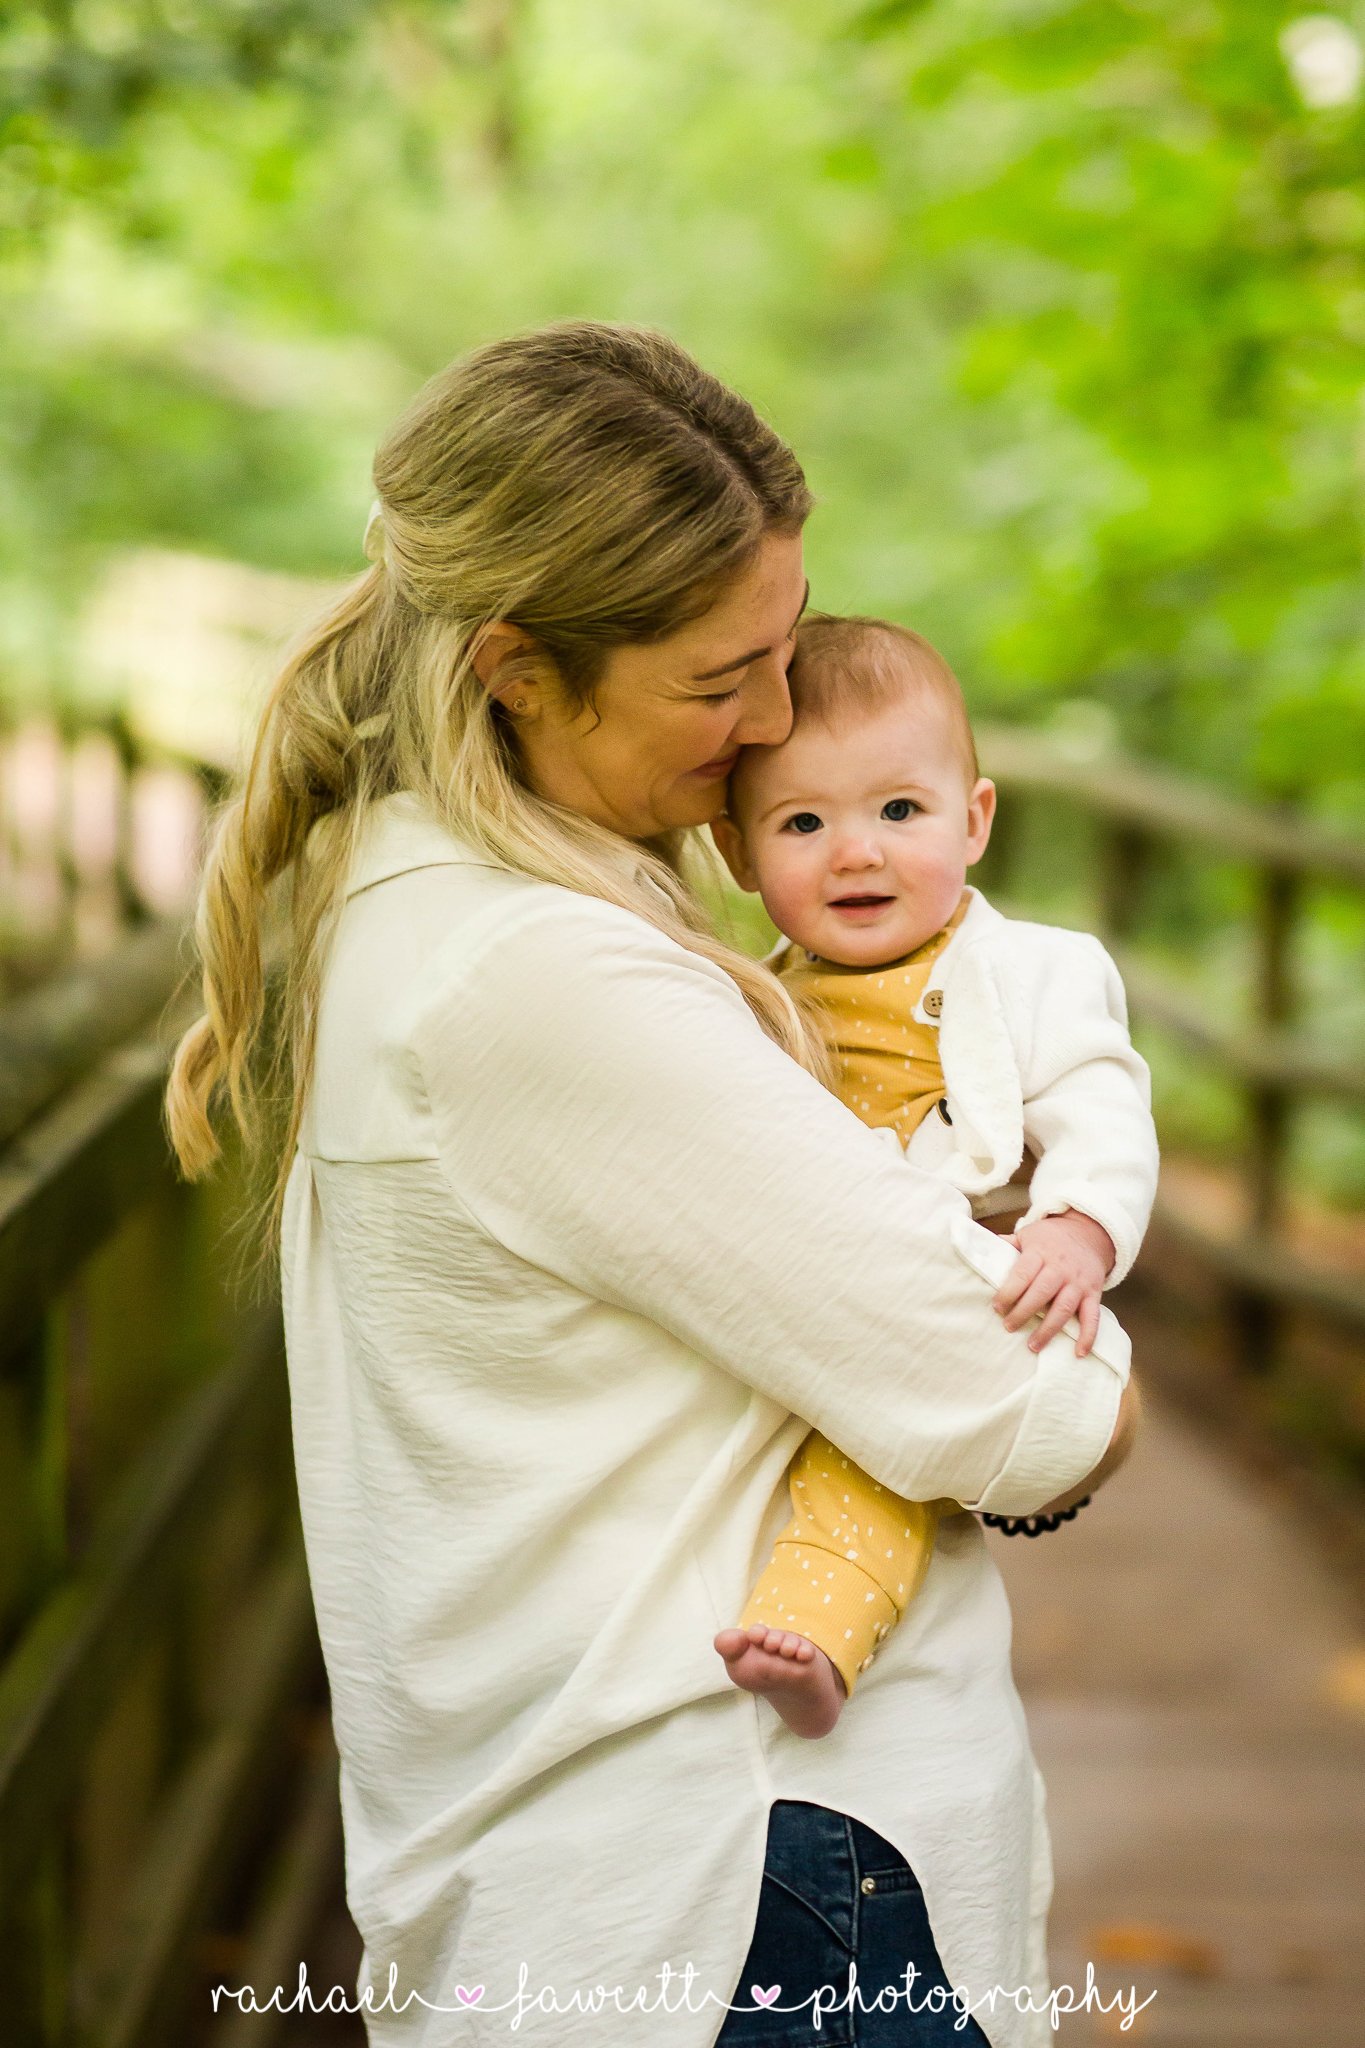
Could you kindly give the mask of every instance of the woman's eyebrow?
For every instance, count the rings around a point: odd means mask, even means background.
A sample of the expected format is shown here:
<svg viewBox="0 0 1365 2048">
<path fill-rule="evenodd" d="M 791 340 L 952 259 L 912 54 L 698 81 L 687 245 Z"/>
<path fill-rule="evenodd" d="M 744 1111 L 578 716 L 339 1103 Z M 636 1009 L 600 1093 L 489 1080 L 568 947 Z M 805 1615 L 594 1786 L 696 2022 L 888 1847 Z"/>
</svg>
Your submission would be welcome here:
<svg viewBox="0 0 1365 2048">
<path fill-rule="evenodd" d="M 699 681 L 713 680 L 747 666 L 754 661 L 763 657 L 772 651 L 771 647 L 764 647 L 752 651 L 709 671 L 699 673 L 691 679 Z M 801 606 L 790 630 L 794 630 L 809 603 L 810 586 L 807 580 Z"/>
</svg>

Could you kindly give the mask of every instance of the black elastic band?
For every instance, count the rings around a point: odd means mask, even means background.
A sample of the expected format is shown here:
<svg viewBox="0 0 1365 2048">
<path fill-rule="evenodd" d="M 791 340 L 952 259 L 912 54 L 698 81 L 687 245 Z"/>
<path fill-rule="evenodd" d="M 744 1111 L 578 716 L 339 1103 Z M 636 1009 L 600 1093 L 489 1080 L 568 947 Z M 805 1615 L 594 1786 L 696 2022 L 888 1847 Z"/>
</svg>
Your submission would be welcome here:
<svg viewBox="0 0 1365 2048">
<path fill-rule="evenodd" d="M 1067 1509 L 1053 1513 L 1019 1517 L 1012 1517 L 983 1512 L 979 1517 L 983 1524 L 1000 1530 L 1006 1537 L 1022 1535 L 1032 1538 L 1045 1533 L 1050 1533 L 1075 1517 L 1081 1508 L 1089 1504 L 1092 1496 L 1086 1496 Z"/>
</svg>

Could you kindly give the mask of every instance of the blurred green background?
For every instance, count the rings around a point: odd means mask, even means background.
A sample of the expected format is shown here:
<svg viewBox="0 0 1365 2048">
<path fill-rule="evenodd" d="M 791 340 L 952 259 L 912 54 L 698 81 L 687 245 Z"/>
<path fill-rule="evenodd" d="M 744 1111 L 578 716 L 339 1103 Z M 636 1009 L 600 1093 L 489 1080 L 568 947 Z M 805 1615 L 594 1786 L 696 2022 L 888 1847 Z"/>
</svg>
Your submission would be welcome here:
<svg viewBox="0 0 1365 2048">
<path fill-rule="evenodd" d="M 1365 824 L 1365 109 L 1360 5 L 1313 13 L 1258 0 L 455 0 L 11 0 L 0 28 L 0 689 L 15 707 L 83 699 L 123 687 L 108 649 L 135 564 L 139 612 L 182 608 L 186 563 L 229 563 L 265 641 L 298 613 L 295 584 L 358 571 L 373 444 L 418 382 L 464 347 L 509 329 L 573 314 L 662 325 L 756 402 L 801 453 L 820 501 L 808 535 L 814 602 L 906 618 L 943 645 L 981 716 L 1027 721 L 1091 752 L 1116 746 L 1353 832 Z M 1359 906 L 1336 904 L 1314 917 L 1301 964 L 1325 1043 L 1342 1048 L 1364 1037 Z M 1158 925 L 1212 1001 L 1235 980 L 1236 882 L 1215 874 L 1168 888 Z M 1175 1063 L 1163 1070 L 1167 1132 L 1213 1151 L 1234 1142 L 1235 1114 L 1212 1082 Z M 1327 1110 L 1304 1118 L 1312 1178 L 1337 1200 L 1365 1201 L 1365 1142 Z M 201 722 L 232 685 L 191 655 L 181 665 Z M 1052 895 L 1067 904 L 1066 847 L 1057 848 Z"/>
<path fill-rule="evenodd" d="M 416 382 L 470 342 L 570 313 L 661 324 L 756 400 L 802 452 L 822 504 L 810 534 L 817 601 L 911 615 L 949 650 L 981 706 L 1034 715 L 1080 697 L 1135 747 L 1258 789 L 1303 793 L 1345 820 L 1365 813 L 1365 636 L 1362 632 L 1362 346 L 1365 342 L 1365 124 L 1352 10 L 1305 19 L 1266 0 L 960 0 L 865 7 L 829 0 L 476 0 L 384 5 L 354 0 L 77 0 L 19 3 L 0 30 L 4 335 L 0 519 L 4 667 L 12 688 L 48 689 L 62 672 L 74 610 L 107 550 L 156 541 L 324 575 L 357 567 L 371 445 Z"/>
</svg>

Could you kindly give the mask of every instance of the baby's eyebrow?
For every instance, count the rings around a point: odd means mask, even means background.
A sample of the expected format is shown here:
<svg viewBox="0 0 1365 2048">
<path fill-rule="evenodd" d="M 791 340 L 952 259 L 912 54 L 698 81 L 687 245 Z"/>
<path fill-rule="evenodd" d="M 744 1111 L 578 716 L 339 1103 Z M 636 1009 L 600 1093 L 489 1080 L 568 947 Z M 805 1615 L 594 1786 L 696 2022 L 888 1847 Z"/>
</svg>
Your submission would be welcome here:
<svg viewBox="0 0 1365 2048">
<path fill-rule="evenodd" d="M 934 795 L 934 790 L 931 784 L 921 783 L 912 777 L 906 777 L 877 789 L 868 792 L 869 797 L 891 799 L 898 796 L 913 795 Z"/>
<path fill-rule="evenodd" d="M 762 823 L 779 810 L 790 808 L 796 811 L 807 809 L 814 811 L 822 805 L 824 799 L 796 796 L 786 796 L 777 800 L 758 814 L 755 823 Z"/>
<path fill-rule="evenodd" d="M 931 787 L 912 778 L 898 779 L 882 787 L 864 792 L 867 799 L 889 799 L 898 796 L 934 795 Z M 754 822 L 760 824 L 780 810 L 790 808 L 797 810 L 808 809 L 818 812 L 826 801 L 820 796 L 811 797 L 794 795 L 781 797 L 758 814 Z"/>
</svg>

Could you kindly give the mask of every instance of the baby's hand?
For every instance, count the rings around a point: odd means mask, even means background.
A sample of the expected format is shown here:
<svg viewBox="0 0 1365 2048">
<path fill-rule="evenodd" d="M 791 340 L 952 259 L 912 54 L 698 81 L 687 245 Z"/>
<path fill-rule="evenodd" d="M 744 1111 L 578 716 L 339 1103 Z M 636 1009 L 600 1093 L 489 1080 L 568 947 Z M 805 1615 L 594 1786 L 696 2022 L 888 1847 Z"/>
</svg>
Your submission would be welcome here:
<svg viewBox="0 0 1365 2048">
<path fill-rule="evenodd" d="M 1074 1314 L 1080 1322 L 1077 1356 L 1087 1355 L 1097 1336 L 1103 1284 L 1115 1262 L 1115 1248 L 1107 1232 L 1092 1219 L 1073 1209 L 1019 1228 L 1009 1239 L 1020 1254 L 992 1303 L 1010 1331 L 1021 1329 L 1034 1315 L 1043 1314 L 1043 1322 L 1028 1344 L 1031 1351 L 1040 1352 Z"/>
</svg>

